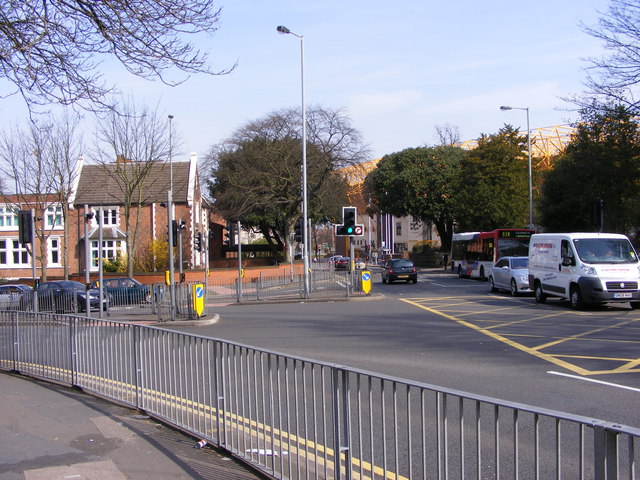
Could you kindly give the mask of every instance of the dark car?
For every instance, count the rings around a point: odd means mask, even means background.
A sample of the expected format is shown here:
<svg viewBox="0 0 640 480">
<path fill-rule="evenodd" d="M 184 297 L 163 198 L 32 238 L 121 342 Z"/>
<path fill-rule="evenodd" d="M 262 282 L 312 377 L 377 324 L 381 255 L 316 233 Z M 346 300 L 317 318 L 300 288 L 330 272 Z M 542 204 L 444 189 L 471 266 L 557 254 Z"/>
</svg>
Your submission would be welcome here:
<svg viewBox="0 0 640 480">
<path fill-rule="evenodd" d="M 121 277 L 119 278 L 108 278 L 103 280 L 103 290 L 109 294 L 111 298 L 110 306 L 125 305 L 130 305 L 150 303 L 152 300 L 151 287 L 140 282 L 133 278 L 127 277 Z M 89 285 L 93 288 L 98 288 L 98 282 L 93 282 Z"/>
<path fill-rule="evenodd" d="M 382 274 L 382 282 L 390 284 L 398 280 L 405 280 L 408 284 L 410 281 L 417 284 L 417 271 L 412 261 L 407 259 L 391 259 L 384 264 Z"/>
<path fill-rule="evenodd" d="M 335 269 L 338 270 L 347 270 L 350 268 L 351 260 L 349 257 L 342 257 L 335 260 Z"/>
<path fill-rule="evenodd" d="M 100 299 L 98 290 L 87 290 L 84 284 L 76 281 L 70 281 L 52 281 L 40 283 L 37 288 L 32 291 L 30 296 L 24 295 L 21 302 L 24 310 L 33 310 L 35 301 L 34 297 L 37 297 L 38 311 L 44 311 L 60 313 L 73 313 L 86 311 L 87 301 L 87 295 L 89 295 L 90 311 L 97 311 L 100 307 Z M 107 310 L 109 299 L 109 295 L 103 295 L 102 310 Z"/>
</svg>

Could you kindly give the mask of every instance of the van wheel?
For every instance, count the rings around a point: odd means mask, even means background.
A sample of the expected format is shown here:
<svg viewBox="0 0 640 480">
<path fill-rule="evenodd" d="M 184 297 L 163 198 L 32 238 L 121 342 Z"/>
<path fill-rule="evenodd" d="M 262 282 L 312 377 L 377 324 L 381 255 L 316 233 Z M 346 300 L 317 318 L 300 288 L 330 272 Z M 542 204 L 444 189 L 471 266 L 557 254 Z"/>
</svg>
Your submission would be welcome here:
<svg viewBox="0 0 640 480">
<path fill-rule="evenodd" d="M 534 292 L 535 294 L 535 298 L 536 302 L 541 304 L 546 302 L 547 296 L 543 291 L 541 285 L 539 281 L 538 280 L 535 284 Z"/>
<path fill-rule="evenodd" d="M 511 295 L 515 297 L 516 296 L 518 296 L 519 292 L 518 293 L 517 285 L 515 279 L 512 279 L 510 285 L 510 287 Z"/>
<path fill-rule="evenodd" d="M 581 310 L 585 307 L 582 297 L 579 286 L 575 285 L 572 285 L 570 291 L 570 301 L 571 307 L 575 310 Z"/>
<path fill-rule="evenodd" d="M 479 276 L 480 280 L 485 281 L 486 281 L 485 272 L 484 267 L 481 267 L 480 270 Z"/>
</svg>

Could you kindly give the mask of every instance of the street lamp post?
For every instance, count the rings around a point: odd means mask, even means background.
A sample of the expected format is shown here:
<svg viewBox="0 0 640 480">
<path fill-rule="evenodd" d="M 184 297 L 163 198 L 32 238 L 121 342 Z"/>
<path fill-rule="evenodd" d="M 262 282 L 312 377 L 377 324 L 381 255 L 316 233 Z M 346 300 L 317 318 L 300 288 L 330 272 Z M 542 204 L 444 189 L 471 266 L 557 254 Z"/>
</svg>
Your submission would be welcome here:
<svg viewBox="0 0 640 480">
<path fill-rule="evenodd" d="M 309 281 L 309 239 L 308 218 L 307 185 L 307 153 L 306 148 L 307 138 L 306 115 L 305 99 L 304 76 L 304 37 L 293 32 L 284 26 L 277 26 L 277 32 L 284 34 L 290 34 L 300 39 L 301 65 L 301 102 L 302 124 L 302 195 L 303 227 L 302 233 L 303 243 L 303 256 L 304 294 L 305 298 L 309 297 L 310 288 Z"/>
<path fill-rule="evenodd" d="M 501 106 L 500 110 L 504 111 L 516 109 L 517 110 L 522 110 L 526 111 L 527 129 L 528 157 L 528 169 L 529 191 L 529 228 L 533 228 L 533 199 L 532 176 L 532 168 L 531 145 L 531 139 L 529 119 L 529 107 L 521 107 Z"/>
<path fill-rule="evenodd" d="M 174 264 L 173 245 L 173 201 L 172 196 L 173 180 L 172 157 L 172 125 L 173 115 L 168 115 L 169 125 L 169 146 L 170 182 L 169 189 L 167 193 L 167 211 L 168 233 L 168 252 L 169 274 L 169 281 L 171 320 L 175 320 L 175 309 L 176 303 L 174 279 L 175 268 Z"/>
</svg>

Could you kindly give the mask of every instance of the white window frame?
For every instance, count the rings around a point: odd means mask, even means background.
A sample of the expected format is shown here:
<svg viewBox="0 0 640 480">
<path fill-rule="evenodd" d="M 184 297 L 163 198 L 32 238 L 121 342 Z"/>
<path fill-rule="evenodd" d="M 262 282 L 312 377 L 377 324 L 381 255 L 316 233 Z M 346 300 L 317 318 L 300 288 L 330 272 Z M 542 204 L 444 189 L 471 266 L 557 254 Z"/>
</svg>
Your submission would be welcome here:
<svg viewBox="0 0 640 480">
<path fill-rule="evenodd" d="M 107 207 L 102 207 L 103 221 L 103 226 L 119 226 L 120 216 L 119 210 L 120 210 L 118 206 L 109 206 Z M 92 207 L 92 211 L 94 212 L 94 217 L 92 221 L 92 227 L 99 227 L 99 220 L 98 216 L 100 213 L 100 209 L 97 207 Z"/>
<path fill-rule="evenodd" d="M 112 239 L 103 240 L 103 245 L 102 252 L 103 260 L 115 260 L 119 252 L 124 257 L 125 251 L 125 244 L 124 240 Z M 91 240 L 91 258 L 90 271 L 99 271 L 98 259 L 99 257 L 98 244 L 98 240 Z"/>
<path fill-rule="evenodd" d="M 17 231 L 19 227 L 18 218 L 18 214 L 17 210 L 13 207 L 8 205 L 0 205 L 0 231 Z"/>
<path fill-rule="evenodd" d="M 59 237 L 51 237 L 47 239 L 48 243 L 47 253 L 48 257 L 48 266 L 57 267 L 62 265 L 62 255 L 61 242 Z M 57 261 L 54 260 L 57 256 Z"/>
<path fill-rule="evenodd" d="M 56 205 L 51 205 L 46 209 L 45 214 L 45 229 L 60 230 L 64 229 L 64 221 L 62 209 L 62 205 L 58 204 Z"/>
<path fill-rule="evenodd" d="M 26 246 L 20 244 L 17 238 L 8 237 L 0 238 L 0 268 L 23 268 L 31 266 L 31 257 L 28 253 Z"/>
</svg>

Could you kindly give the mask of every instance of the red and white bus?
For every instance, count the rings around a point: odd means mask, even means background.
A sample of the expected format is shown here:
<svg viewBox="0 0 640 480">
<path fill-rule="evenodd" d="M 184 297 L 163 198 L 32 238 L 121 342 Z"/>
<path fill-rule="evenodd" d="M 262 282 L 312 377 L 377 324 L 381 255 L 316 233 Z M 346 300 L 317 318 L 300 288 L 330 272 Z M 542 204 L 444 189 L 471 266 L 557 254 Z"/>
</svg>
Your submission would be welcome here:
<svg viewBox="0 0 640 480">
<path fill-rule="evenodd" d="M 453 271 L 457 272 L 459 277 L 466 277 L 486 279 L 491 268 L 498 259 L 504 256 L 528 256 L 530 237 L 536 231 L 528 229 L 497 229 L 489 232 L 476 232 L 454 233 L 452 240 L 451 267 Z"/>
</svg>

